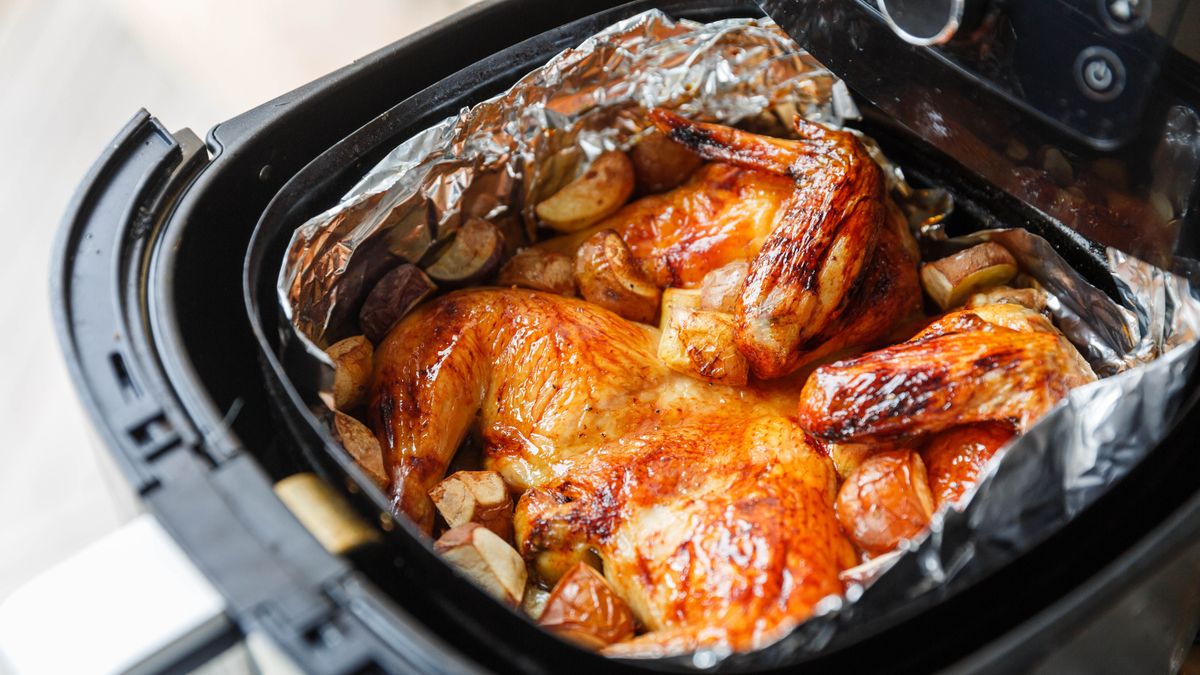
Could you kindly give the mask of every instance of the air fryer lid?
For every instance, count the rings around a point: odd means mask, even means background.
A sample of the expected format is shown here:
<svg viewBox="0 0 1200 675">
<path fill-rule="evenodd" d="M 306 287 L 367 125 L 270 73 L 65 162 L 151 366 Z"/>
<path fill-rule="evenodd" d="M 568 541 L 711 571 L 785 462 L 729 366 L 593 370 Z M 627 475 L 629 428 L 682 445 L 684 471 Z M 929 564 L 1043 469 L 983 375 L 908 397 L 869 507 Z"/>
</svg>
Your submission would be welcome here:
<svg viewBox="0 0 1200 675">
<path fill-rule="evenodd" d="M 1178 350 L 1168 357 L 1136 371 L 1141 378 L 1117 377 L 1091 389 L 1089 396 L 1075 397 L 1067 408 L 1058 411 L 1054 417 L 1021 440 L 1009 457 L 1025 457 L 1022 463 L 1005 460 L 1010 472 L 1002 471 L 980 490 L 990 495 L 991 512 L 974 506 L 958 518 L 953 514 L 945 519 L 945 537 L 937 533 L 923 543 L 917 554 L 904 557 L 909 561 L 922 560 L 899 567 L 883 577 L 894 579 L 892 591 L 901 590 L 906 601 L 913 590 L 926 592 L 947 587 L 942 583 L 951 577 L 967 584 L 972 559 L 987 560 L 990 568 L 1010 558 L 1013 548 L 1036 542 L 1089 501 L 1089 490 L 1102 490 L 1104 481 L 1097 485 L 1092 468 L 1069 462 L 1071 471 L 1042 471 L 1051 460 L 1049 448 L 1065 443 L 1077 449 L 1075 458 L 1101 456 L 1103 467 L 1097 470 L 1109 480 L 1138 461 L 1143 453 L 1129 453 L 1127 448 L 1109 448 L 1113 456 L 1105 454 L 1104 438 L 1132 438 L 1131 429 L 1143 429 L 1140 450 L 1145 451 L 1165 433 L 1179 401 L 1180 390 L 1190 359 L 1189 350 Z M 1158 356 L 1167 345 L 1193 344 L 1176 331 L 1194 331 L 1187 287 L 1177 279 L 1112 250 L 1107 252 L 1111 286 L 1124 290 L 1119 298 L 1127 305 L 1124 311 L 1115 305 L 1111 313 L 1121 325 L 1131 315 L 1137 343 L 1146 340 L 1143 356 Z M 831 610 L 822 619 L 808 622 L 787 642 L 751 655 L 737 655 L 730 664 L 750 666 L 778 665 L 825 648 L 843 629 L 858 620 L 854 611 L 837 611 L 837 601 L 822 609 Z M 1118 396 L 1141 396 L 1146 389 L 1166 394 L 1163 400 L 1147 406 L 1149 417 L 1109 417 L 1117 427 L 1088 429 L 1086 440 L 1069 434 L 1078 428 L 1087 406 L 1112 405 Z M 1026 266 L 1048 270 L 1045 279 L 1074 273 L 1044 244 L 1024 233 L 1017 232 L 1007 236 L 1021 240 L 1009 246 L 1030 251 Z M 389 190 L 416 173 L 406 149 L 427 150 L 428 138 L 422 135 L 402 146 L 363 181 L 363 185 L 377 185 L 380 176 L 398 176 L 397 169 L 404 169 L 403 179 L 388 186 Z M 989 523 L 988 517 L 1002 517 L 993 559 L 969 550 L 977 541 L 967 541 L 965 533 Z M 1024 481 L 1031 473 L 1057 489 L 1042 493 L 1048 498 L 1035 511 L 1022 510 Z M 850 607 L 868 608 L 875 597 L 885 597 L 883 581 Z M 371 189 L 353 191 L 341 205 L 353 209 Z M 1153 305 L 1145 299 L 1152 293 L 1164 294 L 1170 307 Z M 1109 348 L 1120 358 L 1130 353 L 1128 343 Z M 1071 480 L 1081 479 L 1079 495 L 1068 496 Z M 1163 316 L 1170 316 L 1181 322 L 1164 332 Z M 721 654 L 711 653 L 699 656 L 698 665 L 720 658 Z M 669 22 L 664 16 L 653 15 L 639 19 L 644 22 Z M 328 221 L 344 214 L 337 209 L 316 219 Z M 1037 516 L 1045 528 L 1030 527 L 1029 516 Z M 1104 329 L 1118 335 L 1126 326 L 1116 325 Z M 638 24 L 630 22 L 614 29 L 627 30 Z M 887 600 L 895 610 L 898 597 L 894 595 Z M 392 223 L 406 224 L 406 219 L 394 219 Z M 1005 498 L 1018 501 L 1015 509 Z M 470 186 L 457 196 L 470 193 Z"/>
<path fill-rule="evenodd" d="M 1194 247 L 1194 236 L 1181 225 L 1194 217 L 1200 172 L 1200 66 L 1171 48 L 1200 40 L 1180 25 L 1187 0 L 1118 3 L 1089 0 L 971 0 L 964 2 L 910 2 L 899 0 L 763 0 L 760 4 L 794 38 L 883 114 L 887 124 L 899 125 L 998 188 L 1091 239 L 1169 268 L 1182 233 Z M 945 30 L 936 44 L 909 44 L 905 22 L 932 23 Z M 1195 249 L 1181 251 L 1195 258 Z"/>
</svg>

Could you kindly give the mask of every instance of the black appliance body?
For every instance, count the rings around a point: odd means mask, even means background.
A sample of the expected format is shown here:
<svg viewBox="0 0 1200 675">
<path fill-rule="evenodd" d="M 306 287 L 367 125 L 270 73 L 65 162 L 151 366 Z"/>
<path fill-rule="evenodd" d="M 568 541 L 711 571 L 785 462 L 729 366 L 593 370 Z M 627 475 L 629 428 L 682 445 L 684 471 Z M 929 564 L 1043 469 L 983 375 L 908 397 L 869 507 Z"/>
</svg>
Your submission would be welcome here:
<svg viewBox="0 0 1200 675">
<path fill-rule="evenodd" d="M 205 143 L 187 130 L 172 133 L 146 112 L 137 114 L 98 160 L 67 211 L 52 281 L 56 317 L 69 368 L 105 442 L 140 497 L 227 601 L 232 630 L 217 641 L 227 643 L 251 632 L 266 635 L 305 670 L 321 673 L 612 670 L 660 669 L 662 664 L 608 661 L 553 639 L 455 574 L 404 524 L 380 514 L 382 500 L 313 413 L 315 387 L 290 376 L 307 356 L 290 341 L 275 300 L 275 277 L 292 227 L 329 206 L 394 145 L 461 108 L 500 92 L 525 73 L 609 24 L 650 8 L 701 20 L 762 14 L 763 7 L 735 0 L 611 3 L 495 0 L 472 8 L 212 129 Z M 1200 456 L 1193 452 L 1200 421 L 1195 405 L 1200 383 L 1191 382 L 1188 411 L 1147 461 L 1062 532 L 972 588 L 931 607 L 917 607 L 880 625 L 871 625 L 819 658 L 788 665 L 795 672 L 1060 671 L 1111 671 L 1168 669 L 1191 642 L 1200 618 Z M 1097 247 L 1026 199 L 1000 189 L 926 137 L 905 111 L 921 108 L 889 105 L 885 78 L 870 79 L 861 68 L 907 55 L 900 63 L 958 77 L 957 92 L 1009 106 L 1045 138 L 1059 139 L 1080 153 L 1110 153 L 1138 163 L 1137 146 L 1086 124 L 985 81 L 935 46 L 911 46 L 895 37 L 880 10 L 858 0 L 766 1 L 765 9 L 835 71 L 844 74 L 864 105 L 864 125 L 918 182 L 948 187 L 960 202 L 954 227 L 1018 224 L 1041 233 L 1082 269 L 1095 264 Z M 382 531 L 382 544 L 346 558 L 327 553 L 271 492 L 274 482 L 304 470 L 319 473 Z M 1141 55 L 1158 65 L 1136 104 L 1121 109 L 1143 137 L 1161 133 L 1165 101 L 1199 101 L 1196 78 L 1163 84 L 1173 51 L 1158 44 Z M 1194 186 L 1178 227 L 1182 233 L 1197 229 Z M 1179 254 L 1196 257 L 1195 243 L 1184 234 L 1174 245 Z M 929 75 L 930 87 L 951 87 L 951 80 Z"/>
</svg>

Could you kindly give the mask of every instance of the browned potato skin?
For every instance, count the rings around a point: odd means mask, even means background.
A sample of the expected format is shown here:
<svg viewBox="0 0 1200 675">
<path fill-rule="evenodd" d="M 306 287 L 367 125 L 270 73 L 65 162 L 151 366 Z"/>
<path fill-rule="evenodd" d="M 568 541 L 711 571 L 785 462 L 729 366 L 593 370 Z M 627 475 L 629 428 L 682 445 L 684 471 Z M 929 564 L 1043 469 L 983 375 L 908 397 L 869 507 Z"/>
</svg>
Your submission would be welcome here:
<svg viewBox="0 0 1200 675">
<path fill-rule="evenodd" d="M 629 151 L 629 157 L 633 165 L 638 194 L 653 194 L 667 191 L 683 183 L 703 162 L 699 156 L 683 145 L 671 139 L 659 131 L 654 131 L 639 142 Z"/>
<path fill-rule="evenodd" d="M 938 506 L 956 503 L 964 493 L 976 484 L 980 473 L 997 451 L 1015 436 L 1015 431 L 1010 424 L 994 422 L 958 426 L 935 435 L 921 452 L 927 471 L 929 484 Z"/>
<path fill-rule="evenodd" d="M 960 305 L 974 293 L 983 289 L 1008 283 L 1018 273 L 1017 260 L 1002 246 L 994 242 L 985 242 L 936 261 L 922 265 L 920 274 L 923 286 L 931 298 L 943 309 Z"/>
<path fill-rule="evenodd" d="M 511 542 L 513 535 L 513 505 L 512 498 L 500 474 L 493 471 L 459 471 L 440 482 L 429 494 L 438 511 L 451 528 L 471 522 L 477 523 L 489 529 L 507 542 Z"/>
<path fill-rule="evenodd" d="M 598 650 L 608 645 L 628 639 L 634 635 L 635 623 L 630 609 L 593 567 L 581 561 L 562 577 L 554 588 L 538 621 L 539 625 L 559 636 L 586 648 Z"/>
<path fill-rule="evenodd" d="M 332 426 L 335 437 L 355 460 L 381 488 L 388 482 L 383 462 L 382 447 L 372 432 L 363 424 L 356 419 L 342 412 L 335 411 Z"/>
<path fill-rule="evenodd" d="M 895 548 L 901 540 L 913 538 L 925 528 L 933 512 L 934 502 L 929 486 L 925 466 L 918 454 L 910 450 L 894 450 L 876 454 L 867 459 L 847 479 L 839 491 L 835 505 L 838 518 L 843 528 L 860 549 L 872 556 L 883 554 Z"/>
<path fill-rule="evenodd" d="M 476 523 L 469 523 L 447 530 L 434 544 L 435 551 L 441 554 L 446 561 L 502 602 L 514 608 L 520 605 L 525 593 L 527 574 L 524 562 L 513 548 L 488 529 Z"/>
<path fill-rule="evenodd" d="M 576 292 L 574 264 L 574 260 L 572 256 L 535 247 L 522 250 L 514 256 L 501 268 L 497 280 L 498 286 L 513 286 L 555 293 L 566 296 L 574 296 Z"/>
<path fill-rule="evenodd" d="M 638 266 L 629 249 L 619 235 L 610 229 L 595 234 L 581 245 L 576 255 L 575 270 L 576 282 L 582 296 L 589 301 L 613 312 L 624 318 L 645 323 L 651 322 L 657 314 L 661 298 L 661 291 Z"/>
<path fill-rule="evenodd" d="M 634 188 L 634 168 L 628 157 L 621 151 L 609 151 L 598 156 L 584 174 L 535 206 L 535 213 L 540 221 L 553 229 L 563 232 L 575 232 L 595 223 L 619 209 L 630 197 Z"/>
<path fill-rule="evenodd" d="M 423 300 L 434 292 L 437 288 L 425 273 L 414 265 L 405 263 L 387 273 L 376 285 L 368 295 L 359 313 L 359 321 L 365 335 L 374 343 L 379 343 L 400 320 Z"/>
<path fill-rule="evenodd" d="M 505 242 L 503 234 L 497 226 L 483 219 L 473 218 L 464 223 L 459 229 L 454 238 L 433 263 L 426 267 L 425 272 L 436 281 L 457 287 L 479 282 L 491 276 L 499 266 L 505 250 Z"/>
<path fill-rule="evenodd" d="M 329 347 L 326 352 L 333 362 L 335 371 L 333 389 L 334 408 L 338 410 L 351 410 L 364 403 L 370 387 L 370 380 L 373 367 L 373 344 L 364 336 L 360 335 L 344 339 Z"/>
</svg>

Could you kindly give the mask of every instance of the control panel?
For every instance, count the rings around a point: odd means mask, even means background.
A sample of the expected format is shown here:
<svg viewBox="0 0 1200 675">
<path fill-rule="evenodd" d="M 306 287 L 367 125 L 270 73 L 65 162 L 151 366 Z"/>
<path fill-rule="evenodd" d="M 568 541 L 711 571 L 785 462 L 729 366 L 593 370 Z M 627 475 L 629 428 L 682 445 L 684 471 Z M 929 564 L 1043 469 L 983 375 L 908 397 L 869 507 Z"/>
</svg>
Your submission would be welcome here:
<svg viewBox="0 0 1200 675">
<path fill-rule="evenodd" d="M 929 50 L 949 65 L 963 71 L 1027 111 L 1072 132 L 1096 148 L 1112 148 L 1133 135 L 1152 90 L 1184 0 L 856 0 L 884 21 L 897 39 Z"/>
</svg>

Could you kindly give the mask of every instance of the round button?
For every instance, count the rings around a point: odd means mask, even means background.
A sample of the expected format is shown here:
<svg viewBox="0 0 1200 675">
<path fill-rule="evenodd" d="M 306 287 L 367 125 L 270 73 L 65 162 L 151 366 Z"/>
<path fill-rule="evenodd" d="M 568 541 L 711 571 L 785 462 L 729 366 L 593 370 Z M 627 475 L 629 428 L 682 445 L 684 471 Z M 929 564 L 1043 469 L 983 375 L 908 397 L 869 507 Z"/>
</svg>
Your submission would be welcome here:
<svg viewBox="0 0 1200 675">
<path fill-rule="evenodd" d="M 1077 58 L 1075 65 L 1076 80 L 1084 94 L 1097 101 L 1109 101 L 1115 99 L 1123 90 L 1125 83 L 1125 70 L 1123 64 L 1114 52 L 1103 47 L 1093 46 L 1082 51 Z"/>
<path fill-rule="evenodd" d="M 1098 0 L 1100 14 L 1109 29 L 1120 34 L 1128 33 L 1144 25 L 1149 19 L 1151 8 L 1151 0 Z"/>
<path fill-rule="evenodd" d="M 975 10 L 982 0 L 876 0 L 877 5 L 891 29 L 906 42 L 923 46 L 943 44 L 949 41 L 961 27 L 968 9 Z"/>
</svg>

